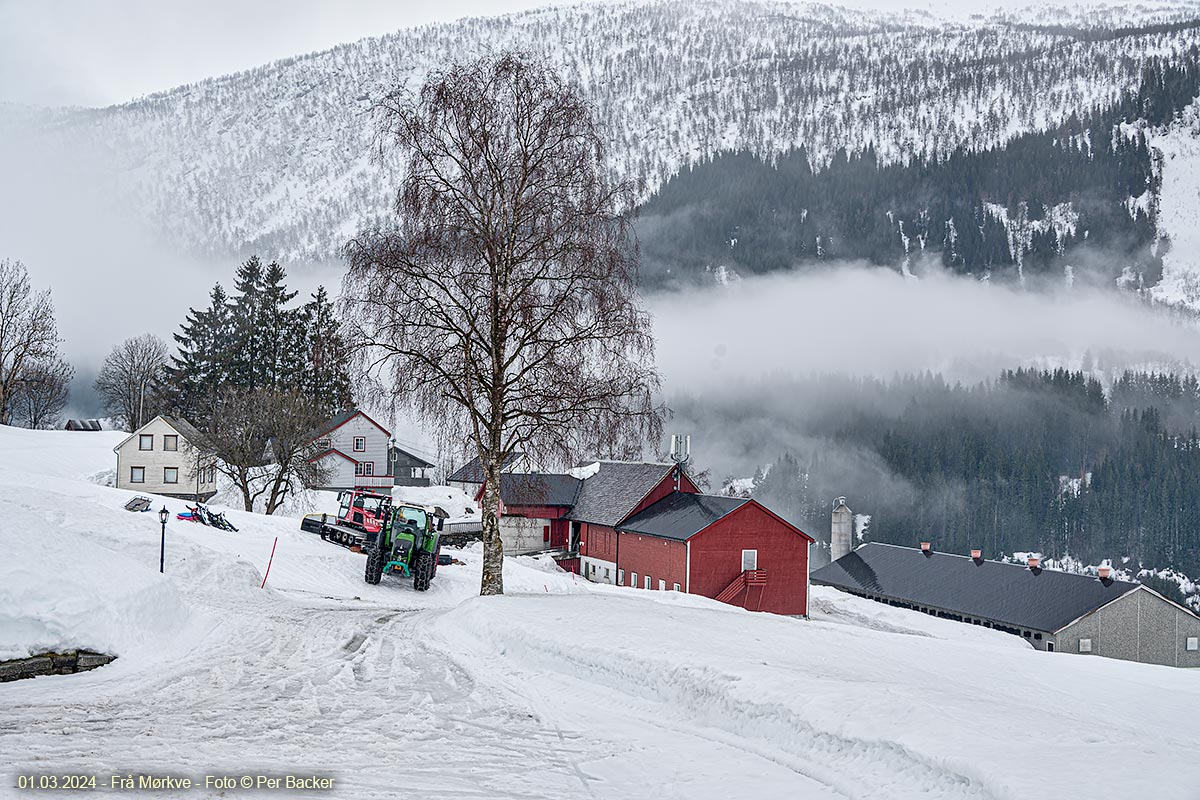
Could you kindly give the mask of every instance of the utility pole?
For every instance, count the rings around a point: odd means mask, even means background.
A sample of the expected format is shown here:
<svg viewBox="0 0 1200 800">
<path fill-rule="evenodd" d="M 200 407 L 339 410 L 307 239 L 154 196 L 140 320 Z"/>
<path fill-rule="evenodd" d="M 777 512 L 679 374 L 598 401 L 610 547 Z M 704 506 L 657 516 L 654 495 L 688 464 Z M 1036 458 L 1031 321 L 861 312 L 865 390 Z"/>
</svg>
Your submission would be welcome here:
<svg viewBox="0 0 1200 800">
<path fill-rule="evenodd" d="M 138 417 L 136 429 L 141 427 L 144 423 L 144 397 L 146 381 L 143 379 L 141 383 L 141 387 L 138 412 Z"/>
</svg>

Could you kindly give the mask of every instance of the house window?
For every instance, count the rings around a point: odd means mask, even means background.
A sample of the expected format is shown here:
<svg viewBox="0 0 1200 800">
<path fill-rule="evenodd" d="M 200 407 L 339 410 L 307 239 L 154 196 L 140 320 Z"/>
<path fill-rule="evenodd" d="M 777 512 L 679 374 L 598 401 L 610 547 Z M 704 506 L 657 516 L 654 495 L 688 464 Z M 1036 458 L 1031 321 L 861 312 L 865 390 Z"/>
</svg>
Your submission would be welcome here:
<svg viewBox="0 0 1200 800">
<path fill-rule="evenodd" d="M 1047 651 L 1050 652 L 1054 652 L 1055 648 L 1054 642 L 1050 641 L 1047 641 Z"/>
<path fill-rule="evenodd" d="M 742 571 L 757 569 L 757 549 L 742 549 Z"/>
<path fill-rule="evenodd" d="M 646 575 L 644 578 L 644 588 L 648 590 L 652 588 L 652 579 L 650 575 Z"/>
<path fill-rule="evenodd" d="M 163 447 L 164 451 L 178 451 L 178 435 L 164 435 L 163 440 Z"/>
<path fill-rule="evenodd" d="M 355 466 L 355 476 L 374 476 L 374 467 L 373 462 L 357 462 Z"/>
<path fill-rule="evenodd" d="M 145 467 L 137 466 L 132 466 L 130 469 L 130 483 L 145 483 Z"/>
<path fill-rule="evenodd" d="M 622 569 L 618 569 L 618 579 L 617 581 L 618 585 L 625 585 L 625 571 Z"/>
<path fill-rule="evenodd" d="M 163 480 L 164 484 L 178 484 L 178 467 L 164 467 Z"/>
<path fill-rule="evenodd" d="M 661 592 L 666 590 L 666 584 L 665 580 L 661 579 L 660 579 L 658 583 L 658 588 Z"/>
<path fill-rule="evenodd" d="M 317 449 L 323 451 L 331 449 L 332 444 L 331 439 L 327 438 L 323 438 L 316 440 L 315 445 Z"/>
<path fill-rule="evenodd" d="M 1200 637 L 1187 637 L 1186 642 L 1186 651 L 1196 651 L 1200 650 Z"/>
<path fill-rule="evenodd" d="M 606 566 L 604 576 L 606 581 L 611 581 L 611 569 L 607 567 Z"/>
<path fill-rule="evenodd" d="M 677 591 L 677 592 L 681 590 L 681 585 L 678 583 L 674 583 L 673 586 L 673 591 Z"/>
<path fill-rule="evenodd" d="M 1089 638 L 1080 638 L 1078 645 L 1078 649 L 1080 653 L 1088 653 L 1092 652 L 1092 640 Z"/>
<path fill-rule="evenodd" d="M 636 588 L 638 585 L 638 576 L 636 572 L 631 572 L 630 585 L 631 587 Z"/>
<path fill-rule="evenodd" d="M 151 434 L 141 434 L 139 437 L 139 450 L 146 451 L 153 451 L 153 446 L 154 436 Z"/>
<path fill-rule="evenodd" d="M 365 452 L 366 448 L 366 437 L 353 437 L 353 452 Z"/>
</svg>

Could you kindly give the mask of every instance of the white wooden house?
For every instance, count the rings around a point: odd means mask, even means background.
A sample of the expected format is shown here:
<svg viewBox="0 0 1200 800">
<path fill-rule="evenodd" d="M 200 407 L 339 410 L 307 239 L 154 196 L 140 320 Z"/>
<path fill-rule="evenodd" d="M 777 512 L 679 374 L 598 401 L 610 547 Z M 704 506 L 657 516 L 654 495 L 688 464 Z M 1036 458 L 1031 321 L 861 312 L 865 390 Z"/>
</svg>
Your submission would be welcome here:
<svg viewBox="0 0 1200 800">
<path fill-rule="evenodd" d="M 310 460 L 319 463 L 327 469 L 328 477 L 323 485 L 317 488 L 336 490 L 355 488 L 391 488 L 394 484 L 388 463 L 390 432 L 361 411 L 354 409 L 340 413 L 313 432 L 312 439 L 316 451 Z"/>
<path fill-rule="evenodd" d="M 198 447 L 200 434 L 191 424 L 180 418 L 158 416 L 134 432 L 113 449 L 117 456 L 117 488 L 163 495 L 183 499 L 206 502 L 216 493 L 216 470 L 212 461 L 201 456 Z"/>
</svg>

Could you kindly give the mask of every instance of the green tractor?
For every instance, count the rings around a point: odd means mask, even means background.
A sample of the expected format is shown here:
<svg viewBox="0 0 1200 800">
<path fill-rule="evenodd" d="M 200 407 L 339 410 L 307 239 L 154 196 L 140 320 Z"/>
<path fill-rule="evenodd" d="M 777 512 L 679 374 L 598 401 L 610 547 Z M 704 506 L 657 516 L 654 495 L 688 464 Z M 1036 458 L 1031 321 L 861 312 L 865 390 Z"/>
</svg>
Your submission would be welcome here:
<svg viewBox="0 0 1200 800">
<path fill-rule="evenodd" d="M 412 576 L 414 590 L 427 591 L 436 572 L 440 543 L 440 533 L 446 513 L 441 509 L 400 502 L 392 507 L 379 531 L 375 533 L 367 532 L 364 549 L 367 553 L 365 581 L 370 584 L 379 584 L 384 574 L 400 572 L 406 577 Z"/>
</svg>

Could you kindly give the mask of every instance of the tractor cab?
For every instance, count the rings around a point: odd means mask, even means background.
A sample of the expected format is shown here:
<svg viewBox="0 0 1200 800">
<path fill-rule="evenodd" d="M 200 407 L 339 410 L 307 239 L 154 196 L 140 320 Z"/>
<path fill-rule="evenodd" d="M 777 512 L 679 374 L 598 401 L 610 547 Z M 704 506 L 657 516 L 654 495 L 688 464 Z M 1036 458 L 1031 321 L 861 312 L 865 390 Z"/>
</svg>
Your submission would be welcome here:
<svg viewBox="0 0 1200 800">
<path fill-rule="evenodd" d="M 369 534 L 377 534 L 381 529 L 390 515 L 392 500 L 390 496 L 355 489 L 342 491 L 339 496 L 338 522 L 352 527 Z"/>
</svg>

